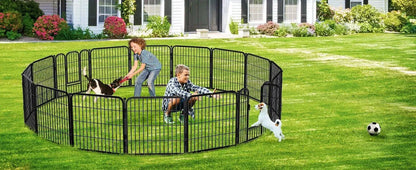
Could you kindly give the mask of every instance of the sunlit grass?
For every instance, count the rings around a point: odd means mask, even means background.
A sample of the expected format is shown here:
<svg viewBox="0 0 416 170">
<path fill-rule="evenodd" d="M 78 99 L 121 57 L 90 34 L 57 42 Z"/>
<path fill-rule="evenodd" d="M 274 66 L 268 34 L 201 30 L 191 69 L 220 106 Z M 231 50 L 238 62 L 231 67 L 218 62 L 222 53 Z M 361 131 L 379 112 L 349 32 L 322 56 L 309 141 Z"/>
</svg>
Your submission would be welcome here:
<svg viewBox="0 0 416 170">
<path fill-rule="evenodd" d="M 283 93 L 282 110 L 283 132 L 287 139 L 279 143 L 269 130 L 261 137 L 250 142 L 227 148 L 205 152 L 177 155 L 154 155 L 138 156 L 96 153 L 80 150 L 73 147 L 53 143 L 35 134 L 24 125 L 21 80 L 20 74 L 32 62 L 48 55 L 101 47 L 127 45 L 127 41 L 108 41 L 1 44 L 0 63 L 1 63 L 0 84 L 0 169 L 138 169 L 164 169 L 168 168 L 205 169 L 275 169 L 279 168 L 300 169 L 415 169 L 416 131 L 416 80 L 414 72 L 416 71 L 416 40 L 414 36 L 401 34 L 358 34 L 348 36 L 301 38 L 281 38 L 193 40 L 148 40 L 147 44 L 186 45 L 195 45 L 236 50 L 255 54 L 272 60 L 283 69 Z M 379 122 L 383 130 L 379 136 L 369 136 L 365 127 L 372 121 Z M 133 96 L 134 87 L 122 87 L 115 93 L 124 99 Z M 163 95 L 165 87 L 157 87 L 157 95 Z M 143 86 L 142 96 L 148 96 L 147 87 Z M 257 114 L 252 107 L 249 114 Z"/>
</svg>

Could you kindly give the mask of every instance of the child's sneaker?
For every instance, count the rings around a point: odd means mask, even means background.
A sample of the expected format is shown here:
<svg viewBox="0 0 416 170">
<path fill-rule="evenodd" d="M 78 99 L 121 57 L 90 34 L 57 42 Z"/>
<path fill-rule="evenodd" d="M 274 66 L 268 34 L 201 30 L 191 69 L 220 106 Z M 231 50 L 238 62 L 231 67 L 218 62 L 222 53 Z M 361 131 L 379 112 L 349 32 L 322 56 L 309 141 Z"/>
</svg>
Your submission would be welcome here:
<svg viewBox="0 0 416 170">
<path fill-rule="evenodd" d="M 193 118 L 191 119 L 195 120 L 195 113 L 193 108 L 190 108 L 188 112 L 188 114 Z"/>
<path fill-rule="evenodd" d="M 181 123 L 182 125 L 184 122 L 184 115 L 182 114 L 180 114 L 178 120 L 179 118 L 179 120 Z"/>
<path fill-rule="evenodd" d="M 171 116 L 168 116 L 164 115 L 164 121 L 166 124 L 170 124 L 174 123 L 174 122 Z"/>
</svg>

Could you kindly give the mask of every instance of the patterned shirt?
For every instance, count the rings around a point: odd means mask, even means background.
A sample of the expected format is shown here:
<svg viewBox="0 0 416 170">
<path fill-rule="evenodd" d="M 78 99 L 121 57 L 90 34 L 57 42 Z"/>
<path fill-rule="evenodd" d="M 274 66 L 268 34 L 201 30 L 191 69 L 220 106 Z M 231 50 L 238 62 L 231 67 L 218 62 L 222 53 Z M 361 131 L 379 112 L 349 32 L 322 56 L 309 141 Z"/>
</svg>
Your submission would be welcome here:
<svg viewBox="0 0 416 170">
<path fill-rule="evenodd" d="M 142 50 L 141 54 L 140 55 L 136 54 L 134 54 L 134 61 L 138 60 L 142 63 L 146 64 L 145 69 L 146 69 L 150 71 L 156 70 L 160 70 L 161 68 L 161 64 L 155 55 L 146 50 Z"/>
<path fill-rule="evenodd" d="M 191 97 L 192 94 L 189 92 L 194 91 L 198 91 L 198 94 L 203 94 L 212 93 L 211 91 L 206 88 L 195 85 L 189 80 L 188 81 L 188 82 L 182 85 L 180 83 L 176 77 L 170 79 L 166 87 L 165 93 L 164 96 L 169 96 L 180 97 L 184 99 L 187 98 Z M 169 98 L 164 98 L 163 103 L 162 109 L 165 111 L 166 111 L 168 106 Z"/>
</svg>

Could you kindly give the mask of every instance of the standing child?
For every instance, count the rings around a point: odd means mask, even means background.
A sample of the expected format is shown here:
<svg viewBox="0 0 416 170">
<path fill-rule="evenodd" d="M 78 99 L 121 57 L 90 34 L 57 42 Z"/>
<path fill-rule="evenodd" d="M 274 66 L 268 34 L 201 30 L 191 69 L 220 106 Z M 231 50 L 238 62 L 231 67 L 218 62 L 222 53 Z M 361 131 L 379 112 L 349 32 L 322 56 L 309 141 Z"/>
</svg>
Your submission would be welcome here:
<svg viewBox="0 0 416 170">
<path fill-rule="evenodd" d="M 147 82 L 150 96 L 155 96 L 155 91 L 154 82 L 156 78 L 160 72 L 161 68 L 161 64 L 155 55 L 146 50 L 145 51 L 146 44 L 144 39 L 138 38 L 132 38 L 129 42 L 129 46 L 134 53 L 134 62 L 133 66 L 129 72 L 126 76 L 129 80 L 130 79 L 135 75 L 139 73 L 140 73 L 136 80 L 135 85 L 134 97 L 140 97 L 141 95 L 141 88 L 143 83 L 147 78 Z M 140 68 L 136 70 L 138 66 L 138 60 L 141 63 Z"/>
</svg>

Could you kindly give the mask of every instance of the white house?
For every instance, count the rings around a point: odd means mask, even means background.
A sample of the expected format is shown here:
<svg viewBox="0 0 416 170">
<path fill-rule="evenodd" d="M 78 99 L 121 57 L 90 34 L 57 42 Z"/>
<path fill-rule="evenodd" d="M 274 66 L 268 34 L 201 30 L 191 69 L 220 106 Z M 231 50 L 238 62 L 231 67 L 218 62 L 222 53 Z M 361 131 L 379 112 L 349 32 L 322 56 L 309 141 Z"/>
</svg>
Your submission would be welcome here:
<svg viewBox="0 0 416 170">
<path fill-rule="evenodd" d="M 328 4 L 333 8 L 338 9 L 342 9 L 351 8 L 357 5 L 363 5 L 367 4 L 372 6 L 379 10 L 379 11 L 383 13 L 387 13 L 388 11 L 388 0 L 328 0 Z"/>
<path fill-rule="evenodd" d="M 198 29 L 207 29 L 211 31 L 229 32 L 228 26 L 232 21 L 237 22 L 243 22 L 253 26 L 266 23 L 268 21 L 273 21 L 279 23 L 314 23 L 316 19 L 316 0 L 136 0 L 136 14 L 130 18 L 136 29 L 147 24 L 148 16 L 154 15 L 167 16 L 171 24 L 171 28 L 170 32 L 175 33 L 192 32 Z M 95 33 L 99 33 L 103 30 L 104 20 L 109 16 L 120 16 L 120 11 L 116 9 L 116 4 L 121 2 L 121 0 L 35 0 L 40 4 L 40 8 L 48 15 L 57 14 L 64 18 L 75 27 L 88 28 Z"/>
</svg>

